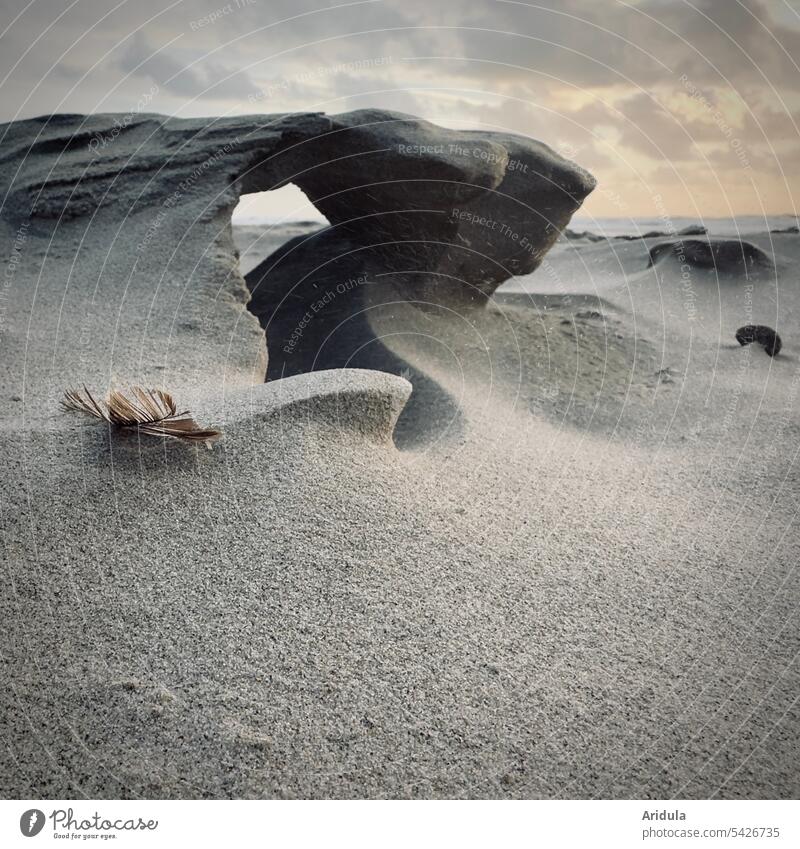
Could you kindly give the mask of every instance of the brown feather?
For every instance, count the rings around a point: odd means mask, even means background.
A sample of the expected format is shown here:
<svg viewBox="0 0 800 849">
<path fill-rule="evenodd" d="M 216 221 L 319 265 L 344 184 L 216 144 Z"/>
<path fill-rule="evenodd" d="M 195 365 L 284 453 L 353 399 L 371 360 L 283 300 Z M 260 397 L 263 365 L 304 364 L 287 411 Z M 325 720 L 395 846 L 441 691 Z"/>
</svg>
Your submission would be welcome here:
<svg viewBox="0 0 800 849">
<path fill-rule="evenodd" d="M 200 427 L 189 411 L 178 413 L 176 404 L 171 394 L 159 389 L 147 389 L 137 386 L 132 387 L 127 395 L 119 390 L 111 390 L 104 402 L 98 402 L 84 385 L 83 390 L 67 390 L 61 403 L 65 409 L 80 412 L 110 423 L 120 428 L 134 430 L 143 434 L 179 439 L 189 442 L 202 442 L 209 448 L 212 442 L 221 436 L 221 430 Z"/>
</svg>

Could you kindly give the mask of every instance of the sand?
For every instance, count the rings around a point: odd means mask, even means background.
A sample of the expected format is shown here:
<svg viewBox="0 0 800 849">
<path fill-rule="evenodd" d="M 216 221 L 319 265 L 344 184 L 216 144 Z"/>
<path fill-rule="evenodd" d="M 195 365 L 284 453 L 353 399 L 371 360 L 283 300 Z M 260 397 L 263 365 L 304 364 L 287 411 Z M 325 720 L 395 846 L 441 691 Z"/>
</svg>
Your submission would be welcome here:
<svg viewBox="0 0 800 849">
<path fill-rule="evenodd" d="M 4 330 L 2 441 L 5 471 L 2 511 L 4 587 L 0 603 L 4 743 L 0 764 L 0 793 L 13 798 L 603 797 L 790 798 L 798 792 L 798 451 L 797 234 L 745 236 L 775 262 L 759 272 L 689 270 L 669 257 L 647 268 L 653 241 L 560 242 L 533 275 L 506 283 L 484 309 L 378 302 L 369 323 L 398 366 L 396 374 L 342 368 L 260 384 L 265 356 L 257 323 L 246 309 L 224 208 L 190 242 L 216 246 L 193 271 L 205 285 L 184 289 L 162 272 L 174 246 L 158 238 L 130 282 L 124 256 L 94 245 L 79 250 L 85 220 L 31 228 L 12 277 Z M 84 379 L 93 387 L 110 379 L 160 381 L 188 399 L 200 422 L 221 425 L 225 435 L 212 451 L 122 436 L 57 408 L 59 391 Z M 772 360 L 758 346 L 739 347 L 733 333 L 745 323 L 769 324 L 782 334 L 785 349 Z M 132 242 L 149 219 L 143 213 L 125 224 Z"/>
</svg>

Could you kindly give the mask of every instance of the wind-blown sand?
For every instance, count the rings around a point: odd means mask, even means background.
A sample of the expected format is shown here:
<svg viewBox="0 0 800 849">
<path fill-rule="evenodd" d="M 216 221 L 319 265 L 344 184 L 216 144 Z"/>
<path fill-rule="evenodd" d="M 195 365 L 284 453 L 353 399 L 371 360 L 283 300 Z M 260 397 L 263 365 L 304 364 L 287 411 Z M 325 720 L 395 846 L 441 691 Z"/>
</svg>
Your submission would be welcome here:
<svg viewBox="0 0 800 849">
<path fill-rule="evenodd" d="M 662 240 L 558 243 L 533 275 L 506 283 L 483 309 L 379 300 L 368 319 L 399 373 L 340 369 L 257 384 L 263 360 L 253 319 L 242 308 L 230 237 L 212 219 L 195 240 L 223 246 L 197 272 L 209 285 L 187 307 L 189 318 L 231 355 L 175 339 L 175 287 L 130 284 L 134 302 L 124 311 L 125 263 L 103 269 L 109 292 L 90 299 L 103 252 L 87 251 L 82 275 L 71 271 L 84 224 L 61 224 L 57 245 L 45 229 L 30 232 L 12 284 L 20 299 L 6 317 L 1 436 L 8 483 L 2 513 L 6 567 L 0 631 L 5 729 L 0 784 L 13 797 L 797 797 L 798 779 L 798 482 L 797 235 L 747 235 L 773 265 L 688 271 L 669 254 L 648 268 L 651 248 Z M 225 438 L 211 451 L 116 435 L 56 408 L 57 396 L 94 362 L 62 336 L 102 331 L 118 311 L 122 321 L 144 322 L 140 353 L 147 379 L 161 362 L 203 424 L 221 424 Z M 745 323 L 770 324 L 784 337 L 780 356 L 736 344 L 733 332 Z M 153 275 L 169 258 L 168 238 L 146 255 Z M 89 301 L 100 312 L 91 325 L 77 311 Z"/>
</svg>

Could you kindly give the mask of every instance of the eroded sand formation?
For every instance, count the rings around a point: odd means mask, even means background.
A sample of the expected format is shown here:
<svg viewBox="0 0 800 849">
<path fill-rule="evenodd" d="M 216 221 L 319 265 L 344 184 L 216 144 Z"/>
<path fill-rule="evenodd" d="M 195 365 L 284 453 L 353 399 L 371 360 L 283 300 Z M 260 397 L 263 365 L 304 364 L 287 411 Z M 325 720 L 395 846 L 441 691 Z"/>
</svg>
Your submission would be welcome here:
<svg viewBox="0 0 800 849">
<path fill-rule="evenodd" d="M 28 798 L 276 796 L 794 796 L 797 785 L 796 477 L 785 459 L 797 448 L 792 356 L 753 358 L 733 341 L 733 329 L 751 321 L 775 327 L 779 286 L 782 321 L 791 321 L 796 307 L 782 283 L 798 259 L 795 234 L 749 238 L 770 260 L 757 284 L 734 268 L 722 288 L 712 272 L 661 260 L 646 269 L 653 239 L 548 248 L 592 185 L 591 177 L 537 142 L 490 133 L 453 133 L 403 116 L 370 112 L 331 117 L 313 114 L 182 121 L 154 116 L 57 116 L 2 126 L 2 230 L 8 246 L 0 431 L 4 459 L 2 627 L 3 794 Z M 63 389 L 84 383 L 99 394 L 113 381 L 166 386 L 205 423 L 222 426 L 224 437 L 211 452 L 123 436 L 58 410 Z M 252 300 L 238 269 L 229 218 L 239 194 L 299 184 L 332 225 L 287 244 L 248 278 Z M 502 281 L 537 269 L 524 285 L 497 290 Z"/>
</svg>

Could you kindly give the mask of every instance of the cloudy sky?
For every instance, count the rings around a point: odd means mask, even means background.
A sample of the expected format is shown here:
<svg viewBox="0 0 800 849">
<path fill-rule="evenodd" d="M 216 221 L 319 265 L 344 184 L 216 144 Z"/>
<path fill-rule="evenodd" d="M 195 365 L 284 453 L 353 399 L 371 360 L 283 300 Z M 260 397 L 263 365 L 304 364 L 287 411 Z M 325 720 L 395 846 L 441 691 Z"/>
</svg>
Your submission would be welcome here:
<svg viewBox="0 0 800 849">
<path fill-rule="evenodd" d="M 800 163 L 800 0 L 409 0 L 358 0 L 346 3 L 315 0 L 45 0 L 0 0 L 0 121 L 54 112 L 147 111 L 182 116 L 309 111 L 339 112 L 373 105 L 409 113 L 449 126 L 508 130 L 539 138 L 592 171 L 600 182 L 584 209 L 593 216 L 718 216 L 795 213 Z M 282 199 L 281 215 L 292 212 L 298 200 L 290 194 Z"/>
</svg>

